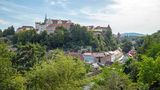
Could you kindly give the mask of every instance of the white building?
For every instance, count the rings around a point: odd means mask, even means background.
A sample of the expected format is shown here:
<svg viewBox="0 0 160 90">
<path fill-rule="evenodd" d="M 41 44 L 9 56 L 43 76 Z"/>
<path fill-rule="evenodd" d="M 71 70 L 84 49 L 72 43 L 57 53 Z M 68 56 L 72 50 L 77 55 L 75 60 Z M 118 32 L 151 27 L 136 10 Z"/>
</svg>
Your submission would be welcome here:
<svg viewBox="0 0 160 90">
<path fill-rule="evenodd" d="M 35 30 L 33 26 L 23 26 L 18 28 L 17 28 L 16 32 L 18 32 L 26 30 Z"/>
<path fill-rule="evenodd" d="M 61 20 L 51 19 L 47 19 L 47 18 L 46 16 L 44 22 L 37 22 L 35 23 L 35 27 L 38 32 L 39 33 L 45 30 L 48 32 L 46 33 L 54 33 L 54 31 L 55 31 L 57 27 L 64 27 L 66 29 L 70 29 L 71 25 L 73 25 L 73 23 L 69 20 Z"/>
</svg>

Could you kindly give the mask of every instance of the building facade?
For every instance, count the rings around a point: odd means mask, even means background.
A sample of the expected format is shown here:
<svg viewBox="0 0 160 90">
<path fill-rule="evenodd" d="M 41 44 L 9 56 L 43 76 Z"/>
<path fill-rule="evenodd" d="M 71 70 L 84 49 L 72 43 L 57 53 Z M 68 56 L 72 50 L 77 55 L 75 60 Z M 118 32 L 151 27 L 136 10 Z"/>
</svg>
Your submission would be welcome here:
<svg viewBox="0 0 160 90">
<path fill-rule="evenodd" d="M 51 19 L 47 19 L 47 18 L 46 16 L 44 22 L 37 22 L 35 23 L 35 27 L 38 32 L 39 33 L 45 30 L 48 32 L 46 33 L 54 33 L 54 31 L 55 31 L 57 27 L 64 27 L 66 29 L 70 29 L 71 25 L 73 25 L 73 23 L 69 20 L 61 20 Z"/>
<path fill-rule="evenodd" d="M 26 30 L 35 30 L 33 26 L 23 26 L 18 28 L 17 28 L 16 32 L 18 32 Z"/>
</svg>

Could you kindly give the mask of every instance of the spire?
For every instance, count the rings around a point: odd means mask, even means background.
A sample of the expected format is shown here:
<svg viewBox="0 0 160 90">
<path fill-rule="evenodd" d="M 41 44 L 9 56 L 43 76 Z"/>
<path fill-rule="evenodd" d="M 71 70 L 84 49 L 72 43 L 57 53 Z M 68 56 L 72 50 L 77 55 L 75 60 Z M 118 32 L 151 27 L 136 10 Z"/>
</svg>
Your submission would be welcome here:
<svg viewBox="0 0 160 90">
<path fill-rule="evenodd" d="M 107 30 L 112 30 L 109 24 L 107 28 L 109 29 Z"/>
<path fill-rule="evenodd" d="M 47 18 L 47 14 L 45 14 L 45 21 Z"/>
<path fill-rule="evenodd" d="M 45 18 L 44 23 L 46 23 L 47 19 L 47 14 L 45 14 Z"/>
</svg>

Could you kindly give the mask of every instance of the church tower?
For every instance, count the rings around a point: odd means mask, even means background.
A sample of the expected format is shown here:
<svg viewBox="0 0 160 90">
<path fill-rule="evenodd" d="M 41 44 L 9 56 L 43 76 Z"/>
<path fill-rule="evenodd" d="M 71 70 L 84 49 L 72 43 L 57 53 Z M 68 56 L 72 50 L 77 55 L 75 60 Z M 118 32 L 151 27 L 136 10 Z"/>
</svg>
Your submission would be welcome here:
<svg viewBox="0 0 160 90">
<path fill-rule="evenodd" d="M 45 14 L 45 18 L 44 23 L 48 22 L 47 21 L 47 14 Z"/>
<path fill-rule="evenodd" d="M 109 24 L 107 28 L 109 28 L 107 29 L 112 31 L 111 27 L 110 26 Z"/>
</svg>

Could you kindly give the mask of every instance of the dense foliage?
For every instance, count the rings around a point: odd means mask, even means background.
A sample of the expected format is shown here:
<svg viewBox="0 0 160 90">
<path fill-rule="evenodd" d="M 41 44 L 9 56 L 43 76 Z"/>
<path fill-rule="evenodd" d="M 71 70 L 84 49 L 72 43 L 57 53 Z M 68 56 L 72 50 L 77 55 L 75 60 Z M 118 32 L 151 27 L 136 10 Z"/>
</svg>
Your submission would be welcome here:
<svg viewBox="0 0 160 90">
<path fill-rule="evenodd" d="M 61 52 L 57 53 L 59 54 L 56 54 L 54 59 L 53 60 L 45 61 L 40 64 L 35 66 L 30 72 L 26 73 L 26 75 L 28 79 L 28 84 L 27 89 L 40 89 L 45 90 L 43 89 L 52 90 L 69 90 L 76 89 L 76 90 L 81 88 L 81 86 L 85 84 L 85 78 L 86 70 L 84 66 L 84 62 L 83 64 L 79 59 L 75 59 L 69 56 L 63 56 L 65 55 Z"/>
<path fill-rule="evenodd" d="M 45 54 L 45 48 L 41 46 L 38 44 L 28 44 L 26 45 L 19 45 L 17 48 L 16 54 L 13 58 L 12 61 L 13 65 L 17 70 L 18 71 L 22 72 L 28 70 L 35 65 L 35 64 L 40 62 L 40 60 L 41 62 Z"/>
<path fill-rule="evenodd" d="M 75 25 L 69 30 L 67 30 L 62 27 L 58 27 L 54 33 L 48 35 L 46 31 L 37 34 L 35 30 L 26 30 L 14 33 L 14 27 L 12 26 L 7 29 L 2 31 L 0 29 L 0 89 L 3 90 L 57 90 L 83 90 L 88 85 L 90 89 L 97 90 L 160 90 L 160 31 L 153 34 L 142 37 L 138 37 L 137 39 L 131 40 L 118 41 L 122 47 L 123 51 L 126 53 L 131 50 L 133 45 L 137 51 L 136 57 L 132 57 L 123 63 L 115 62 L 110 66 L 101 67 L 101 73 L 91 77 L 87 75 L 91 71 L 90 68 L 93 68 L 88 64 L 86 64 L 78 58 L 72 57 L 64 53 L 63 51 L 68 50 L 72 50 L 76 51 L 84 47 L 91 46 L 94 51 L 102 51 L 113 50 L 117 48 L 117 42 L 113 35 L 111 30 L 107 31 L 104 31 L 102 35 L 94 35 L 93 32 L 89 32 L 86 28 L 79 25 Z M 135 40 L 135 44 L 131 43 Z M 55 48 L 57 50 L 51 50 Z M 62 51 L 58 49 L 64 50 Z"/>
<path fill-rule="evenodd" d="M 36 90 L 34 89 L 43 90 L 45 89 L 50 90 L 58 90 L 60 89 L 65 90 L 63 89 L 68 90 L 81 89 L 83 85 L 85 85 L 87 81 L 86 76 L 86 68 L 84 63 L 77 58 L 74 58 L 70 56 L 64 55 L 65 54 L 61 51 L 53 51 L 52 56 L 55 58 L 49 58 L 45 57 L 43 58 L 44 53 L 39 50 L 42 50 L 43 52 L 43 48 L 36 44 L 35 45 L 31 44 L 29 44 L 25 46 L 21 46 L 18 50 L 18 52 L 11 52 L 10 49 L 6 49 L 8 48 L 6 44 L 0 43 L 0 86 L 1 90 Z M 16 60 L 17 61 L 12 61 L 12 59 Z M 41 62 L 38 60 L 42 59 Z M 23 69 L 23 74 L 22 72 Z"/>
<path fill-rule="evenodd" d="M 56 28 L 55 32 L 47 34 L 47 32 L 45 31 L 39 33 L 41 34 L 36 33 L 36 30 L 25 30 L 17 32 L 14 35 L 14 30 L 13 26 L 10 27 L 2 32 L 1 32 L 4 37 L 9 35 L 13 35 L 12 36 L 11 38 L 6 37 L 15 45 L 18 44 L 26 45 L 24 44 L 31 43 L 38 43 L 41 45 L 46 47 L 48 51 L 49 50 L 59 48 L 65 50 L 72 50 L 76 51 L 82 49 L 80 48 L 85 48 L 89 46 L 92 47 L 93 51 L 100 51 L 113 50 L 117 49 L 117 41 L 115 37 L 113 36 L 111 28 L 110 30 L 108 30 L 104 31 L 101 35 L 94 35 L 94 32 L 90 31 L 88 31 L 86 27 L 76 24 L 71 26 L 70 30 L 64 29 L 66 28 L 60 27 Z"/>
</svg>

